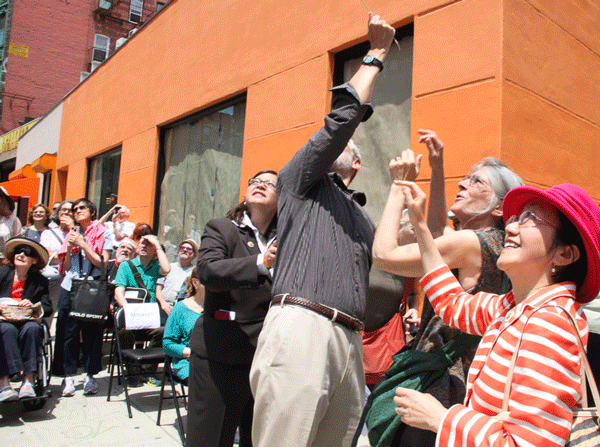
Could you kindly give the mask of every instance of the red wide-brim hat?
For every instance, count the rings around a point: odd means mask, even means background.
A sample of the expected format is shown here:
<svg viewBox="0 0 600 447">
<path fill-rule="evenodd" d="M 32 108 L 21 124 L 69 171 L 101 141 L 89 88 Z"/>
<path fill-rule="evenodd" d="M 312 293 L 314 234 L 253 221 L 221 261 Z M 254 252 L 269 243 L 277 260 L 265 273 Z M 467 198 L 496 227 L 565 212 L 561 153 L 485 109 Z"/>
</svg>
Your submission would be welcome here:
<svg viewBox="0 0 600 447">
<path fill-rule="evenodd" d="M 545 190 L 529 186 L 516 187 L 506 194 L 503 204 L 503 211 L 505 223 L 512 215 L 519 215 L 526 204 L 532 200 L 552 205 L 565 215 L 576 227 L 583 241 L 587 259 L 587 270 L 583 285 L 577 290 L 576 299 L 579 303 L 588 303 L 598 296 L 600 289 L 600 208 L 583 188 L 572 184 L 561 184 Z"/>
</svg>

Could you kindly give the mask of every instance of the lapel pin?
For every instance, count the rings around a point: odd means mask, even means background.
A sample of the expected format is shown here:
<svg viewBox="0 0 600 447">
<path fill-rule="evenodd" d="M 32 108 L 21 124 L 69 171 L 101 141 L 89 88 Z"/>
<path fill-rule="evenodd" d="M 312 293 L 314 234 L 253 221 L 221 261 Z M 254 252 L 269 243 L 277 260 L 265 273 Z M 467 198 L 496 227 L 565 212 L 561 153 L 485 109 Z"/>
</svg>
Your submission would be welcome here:
<svg viewBox="0 0 600 447">
<path fill-rule="evenodd" d="M 251 241 L 248 241 L 247 244 L 250 248 L 252 248 L 256 245 Z"/>
</svg>

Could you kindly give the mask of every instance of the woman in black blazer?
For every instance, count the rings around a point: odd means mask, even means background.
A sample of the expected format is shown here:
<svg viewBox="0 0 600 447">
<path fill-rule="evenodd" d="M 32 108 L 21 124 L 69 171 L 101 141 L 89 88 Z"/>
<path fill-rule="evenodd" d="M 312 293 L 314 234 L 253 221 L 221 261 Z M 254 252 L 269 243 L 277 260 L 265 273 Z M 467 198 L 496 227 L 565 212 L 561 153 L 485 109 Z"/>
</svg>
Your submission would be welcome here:
<svg viewBox="0 0 600 447">
<path fill-rule="evenodd" d="M 273 171 L 261 171 L 250 180 L 243 202 L 231 210 L 226 217 L 209 221 L 204 229 L 197 264 L 200 281 L 206 288 L 204 314 L 196 321 L 190 340 L 191 355 L 190 362 L 187 447 L 228 447 L 233 445 L 236 428 L 240 428 L 240 447 L 251 447 L 251 434 L 253 401 L 249 381 L 249 372 L 258 337 L 271 300 L 272 271 L 276 250 L 275 243 L 277 202 L 275 188 L 278 175 Z"/>
<path fill-rule="evenodd" d="M 12 322 L 0 321 L 0 332 L 2 339 L 2 345 L 0 349 L 0 401 L 8 401 L 26 397 L 35 397 L 34 378 L 37 371 L 37 351 L 43 340 L 43 328 L 37 321 Z M 19 307 L 30 308 L 40 302 L 43 310 L 43 316 L 48 316 L 53 312 L 48 289 L 48 280 L 38 272 L 48 263 L 48 253 L 46 249 L 36 242 L 22 237 L 16 237 L 7 241 L 5 247 L 6 265 L 0 267 L 0 298 L 12 298 Z M 23 383 L 18 393 L 10 387 L 9 376 L 21 371 L 24 375 Z M 8 306 L 4 303 L 0 303 L 0 310 Z"/>
</svg>

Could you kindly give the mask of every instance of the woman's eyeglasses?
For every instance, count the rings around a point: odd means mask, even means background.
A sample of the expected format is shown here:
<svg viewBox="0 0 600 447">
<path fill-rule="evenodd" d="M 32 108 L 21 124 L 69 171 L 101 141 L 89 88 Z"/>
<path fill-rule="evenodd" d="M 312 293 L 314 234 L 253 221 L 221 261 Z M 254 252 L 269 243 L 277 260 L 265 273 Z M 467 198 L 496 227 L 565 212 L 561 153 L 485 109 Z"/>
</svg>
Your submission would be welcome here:
<svg viewBox="0 0 600 447">
<path fill-rule="evenodd" d="M 268 188 L 275 190 L 277 185 L 273 182 L 268 180 L 264 180 L 256 178 L 253 178 L 248 181 L 249 186 L 254 186 L 263 185 Z"/>
<path fill-rule="evenodd" d="M 70 208 L 60 208 L 59 213 L 71 213 L 72 211 L 72 209 Z"/>
<path fill-rule="evenodd" d="M 520 227 L 530 221 L 533 221 L 535 225 L 540 224 L 544 224 L 551 227 L 556 227 L 556 225 L 551 223 L 535 214 L 535 213 L 529 210 L 522 212 L 519 216 L 515 215 L 512 216 L 506 221 L 506 225 L 509 225 L 517 221 Z"/>
<path fill-rule="evenodd" d="M 28 257 L 35 257 L 35 253 L 36 254 L 35 250 L 30 247 L 26 246 L 20 246 L 14 249 L 14 255 L 23 254 Z"/>
<path fill-rule="evenodd" d="M 471 174 L 473 175 L 467 176 L 462 180 L 467 180 L 470 187 L 471 186 L 486 185 L 491 186 L 490 184 L 477 175 L 475 174 Z"/>
</svg>

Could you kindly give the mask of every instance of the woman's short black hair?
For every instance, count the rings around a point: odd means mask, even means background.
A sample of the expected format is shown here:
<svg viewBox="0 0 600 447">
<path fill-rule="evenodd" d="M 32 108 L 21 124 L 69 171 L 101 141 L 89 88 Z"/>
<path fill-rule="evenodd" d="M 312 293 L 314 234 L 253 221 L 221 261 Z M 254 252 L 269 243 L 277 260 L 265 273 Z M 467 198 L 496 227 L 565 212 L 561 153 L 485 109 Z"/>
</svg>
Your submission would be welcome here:
<svg viewBox="0 0 600 447">
<path fill-rule="evenodd" d="M 73 212 L 75 215 L 75 208 L 78 204 L 82 203 L 89 209 L 91 218 L 93 220 L 97 219 L 96 218 L 97 209 L 93 202 L 92 202 L 85 198 L 80 198 L 73 202 Z"/>
<path fill-rule="evenodd" d="M 555 231 L 555 236 L 551 250 L 561 246 L 575 245 L 579 249 L 580 255 L 578 260 L 562 268 L 557 268 L 555 273 L 551 276 L 554 283 L 558 283 L 566 281 L 570 281 L 575 283 L 579 290 L 583 284 L 587 273 L 587 258 L 584 244 L 579 232 L 573 223 L 562 213 L 558 211 L 559 219 L 559 225 Z"/>
<path fill-rule="evenodd" d="M 248 211 L 248 207 L 244 199 L 243 201 L 231 209 L 227 212 L 226 217 L 234 221 L 239 224 L 242 222 L 244 213 Z M 277 222 L 277 216 L 276 214 L 267 231 L 267 238 L 276 230 Z M 278 176 L 278 172 L 271 170 L 263 170 L 258 172 L 251 178 L 255 178 L 261 175 L 266 173 L 271 174 Z"/>
</svg>

